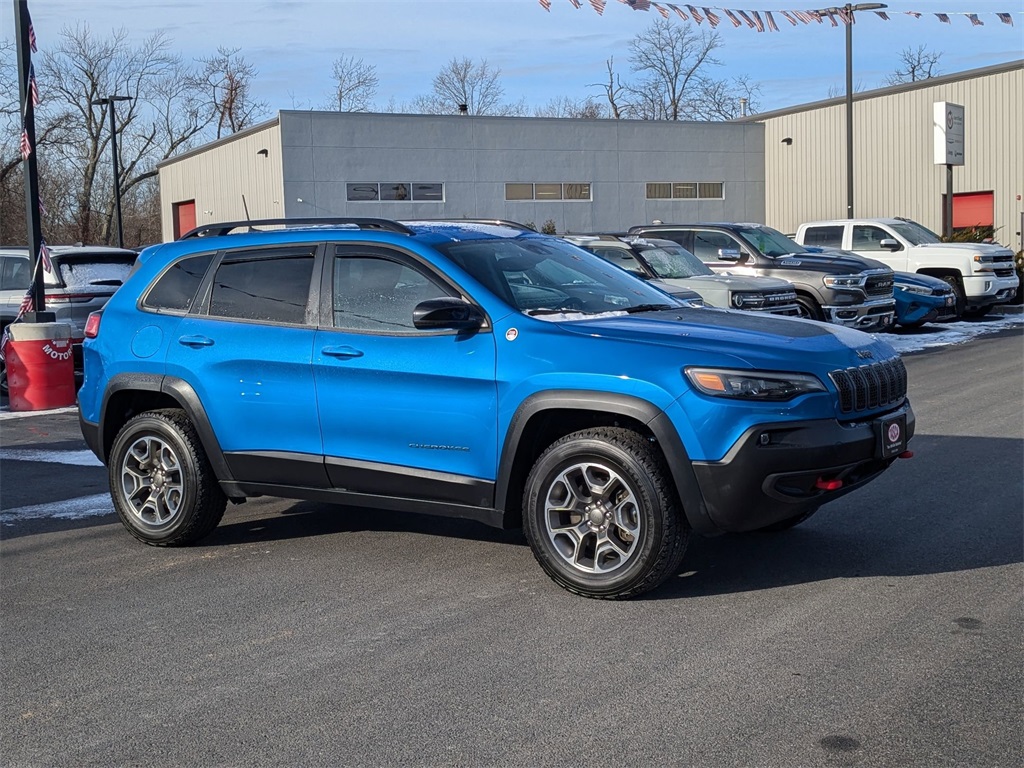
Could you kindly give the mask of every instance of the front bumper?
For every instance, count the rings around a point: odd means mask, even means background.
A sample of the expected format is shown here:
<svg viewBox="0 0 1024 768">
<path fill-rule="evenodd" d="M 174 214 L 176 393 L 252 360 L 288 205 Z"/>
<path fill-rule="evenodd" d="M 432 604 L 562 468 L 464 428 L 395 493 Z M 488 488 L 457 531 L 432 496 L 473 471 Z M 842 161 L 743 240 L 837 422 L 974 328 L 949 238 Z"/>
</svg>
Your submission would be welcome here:
<svg viewBox="0 0 1024 768">
<path fill-rule="evenodd" d="M 693 462 L 694 471 L 711 521 L 720 532 L 738 532 L 756 530 L 795 516 L 833 500 L 869 482 L 892 464 L 899 455 L 889 455 L 882 450 L 882 428 L 897 420 L 903 427 L 904 441 L 908 442 L 915 432 L 915 416 L 908 400 L 898 408 L 865 421 L 844 423 L 831 419 L 758 425 L 748 429 L 725 458 L 715 462 Z M 818 481 L 842 481 L 841 488 L 824 490 Z"/>
<path fill-rule="evenodd" d="M 868 332 L 885 329 L 891 326 L 895 319 L 895 300 L 890 297 L 882 299 L 877 299 L 866 301 L 860 304 L 846 305 L 827 305 L 822 307 L 828 321 L 832 323 Z"/>
<path fill-rule="evenodd" d="M 964 289 L 967 306 L 973 308 L 1011 301 L 1017 293 L 1020 281 L 1016 275 L 1001 277 L 994 274 L 969 276 L 963 279 Z"/>
<path fill-rule="evenodd" d="M 947 296 L 929 296 L 914 294 L 908 294 L 908 298 L 904 301 L 897 301 L 897 308 L 896 319 L 897 323 L 905 325 L 947 320 L 956 318 L 956 306 L 955 297 L 951 294 Z"/>
</svg>

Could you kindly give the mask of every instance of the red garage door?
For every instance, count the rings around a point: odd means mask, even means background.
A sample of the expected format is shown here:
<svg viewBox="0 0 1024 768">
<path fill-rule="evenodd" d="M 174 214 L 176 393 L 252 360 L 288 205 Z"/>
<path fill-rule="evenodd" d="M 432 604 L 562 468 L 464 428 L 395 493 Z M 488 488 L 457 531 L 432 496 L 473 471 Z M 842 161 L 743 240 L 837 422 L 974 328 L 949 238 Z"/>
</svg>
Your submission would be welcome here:
<svg viewBox="0 0 1024 768">
<path fill-rule="evenodd" d="M 196 219 L 195 200 L 191 200 L 172 204 L 173 214 L 173 235 L 176 240 L 183 234 L 195 228 L 196 224 Z"/>
<path fill-rule="evenodd" d="M 979 226 L 994 226 L 994 192 L 977 192 L 975 193 L 967 193 L 953 194 L 953 228 L 955 229 Z"/>
</svg>

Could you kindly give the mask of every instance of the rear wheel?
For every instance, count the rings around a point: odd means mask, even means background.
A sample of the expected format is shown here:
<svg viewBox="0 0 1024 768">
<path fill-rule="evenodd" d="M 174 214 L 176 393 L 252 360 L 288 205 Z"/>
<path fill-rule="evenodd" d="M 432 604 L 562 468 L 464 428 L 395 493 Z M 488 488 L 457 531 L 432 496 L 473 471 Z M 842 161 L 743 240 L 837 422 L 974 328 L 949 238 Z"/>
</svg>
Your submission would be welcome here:
<svg viewBox="0 0 1024 768">
<path fill-rule="evenodd" d="M 181 410 L 167 409 L 140 414 L 126 423 L 115 438 L 110 454 L 108 470 L 112 498 L 121 521 L 132 535 L 149 544 L 163 546 L 185 545 L 199 540 L 211 532 L 220 522 L 226 506 L 226 498 L 220 488 L 192 422 Z"/>
<path fill-rule="evenodd" d="M 551 578 L 563 588 L 586 597 L 613 599 L 634 597 L 659 585 L 676 571 L 683 557 L 690 532 L 682 514 L 670 476 L 661 453 L 650 440 L 628 429 L 604 427 L 575 432 L 556 441 L 538 458 L 527 480 L 524 497 L 524 528 L 534 556 Z"/>
<path fill-rule="evenodd" d="M 797 297 L 798 313 L 797 317 L 814 320 L 823 321 L 825 317 L 820 305 L 812 298 L 808 296 L 800 295 Z"/>
</svg>

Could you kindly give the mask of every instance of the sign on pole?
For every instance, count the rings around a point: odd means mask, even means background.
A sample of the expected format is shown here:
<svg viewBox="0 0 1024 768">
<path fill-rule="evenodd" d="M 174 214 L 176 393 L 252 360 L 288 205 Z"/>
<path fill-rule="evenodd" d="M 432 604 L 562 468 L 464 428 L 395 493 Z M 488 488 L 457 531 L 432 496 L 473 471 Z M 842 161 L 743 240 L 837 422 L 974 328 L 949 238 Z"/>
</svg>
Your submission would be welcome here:
<svg viewBox="0 0 1024 768">
<path fill-rule="evenodd" d="M 934 102 L 934 164 L 964 166 L 964 107 L 950 102 Z"/>
</svg>

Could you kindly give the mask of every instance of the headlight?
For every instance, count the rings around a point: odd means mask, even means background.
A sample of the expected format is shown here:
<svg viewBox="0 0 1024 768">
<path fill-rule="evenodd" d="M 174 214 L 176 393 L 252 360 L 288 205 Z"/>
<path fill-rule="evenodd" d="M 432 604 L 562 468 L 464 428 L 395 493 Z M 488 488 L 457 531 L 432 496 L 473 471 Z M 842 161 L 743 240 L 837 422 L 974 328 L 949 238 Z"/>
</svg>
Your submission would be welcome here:
<svg viewBox="0 0 1024 768">
<path fill-rule="evenodd" d="M 759 308 L 764 306 L 765 302 L 765 298 L 763 294 L 755 293 L 734 293 L 732 296 L 732 304 L 737 308 Z"/>
<path fill-rule="evenodd" d="M 907 292 L 924 295 L 932 295 L 933 291 L 930 287 L 906 284 L 898 284 L 897 287 Z"/>
<path fill-rule="evenodd" d="M 752 400 L 782 401 L 791 399 L 807 393 L 826 391 L 824 385 L 815 377 L 807 374 L 753 371 L 687 367 L 683 371 L 693 386 L 706 395 Z"/>
<path fill-rule="evenodd" d="M 823 277 L 823 283 L 827 286 L 833 288 L 862 288 L 866 281 L 866 277 L 859 275 L 838 275 L 834 276 L 827 276 Z"/>
</svg>

